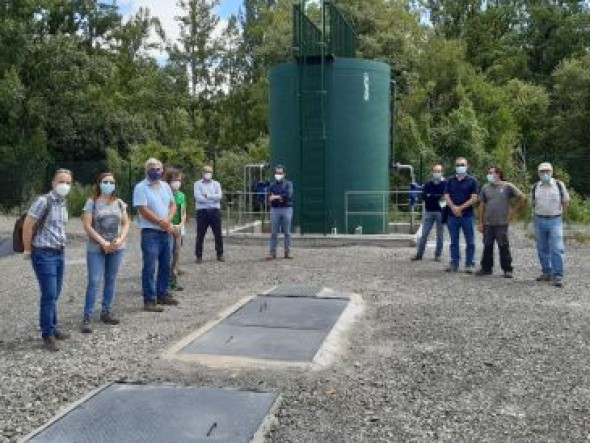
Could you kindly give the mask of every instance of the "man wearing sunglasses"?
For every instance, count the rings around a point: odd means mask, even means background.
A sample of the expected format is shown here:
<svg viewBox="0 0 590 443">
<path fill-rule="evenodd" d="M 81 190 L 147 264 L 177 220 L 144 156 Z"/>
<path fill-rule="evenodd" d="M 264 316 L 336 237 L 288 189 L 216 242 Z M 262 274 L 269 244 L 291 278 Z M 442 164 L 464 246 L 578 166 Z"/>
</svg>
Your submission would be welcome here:
<svg viewBox="0 0 590 443">
<path fill-rule="evenodd" d="M 475 268 L 475 237 L 473 205 L 477 202 L 478 196 L 478 183 L 474 178 L 467 174 L 468 164 L 466 158 L 460 157 L 455 160 L 455 176 L 448 180 L 444 192 L 444 198 L 450 210 L 448 217 L 447 223 L 450 239 L 450 248 L 451 262 L 446 272 L 458 272 L 461 258 L 459 245 L 460 237 L 460 232 L 463 231 L 466 245 L 465 250 L 465 272 L 469 273 L 473 273 Z"/>
<path fill-rule="evenodd" d="M 175 229 L 171 221 L 177 210 L 175 200 L 170 186 L 162 180 L 163 166 L 159 160 L 151 158 L 145 163 L 146 178 L 135 186 L 133 197 L 133 205 L 138 208 L 141 231 L 141 244 L 143 264 L 142 273 L 142 288 L 144 303 L 144 310 L 151 312 L 161 312 L 162 308 L 156 305 L 177 305 L 178 301 L 172 297 L 168 291 L 170 282 L 171 264 L 171 242 Z M 157 264 L 157 281 L 154 279 Z"/>
</svg>

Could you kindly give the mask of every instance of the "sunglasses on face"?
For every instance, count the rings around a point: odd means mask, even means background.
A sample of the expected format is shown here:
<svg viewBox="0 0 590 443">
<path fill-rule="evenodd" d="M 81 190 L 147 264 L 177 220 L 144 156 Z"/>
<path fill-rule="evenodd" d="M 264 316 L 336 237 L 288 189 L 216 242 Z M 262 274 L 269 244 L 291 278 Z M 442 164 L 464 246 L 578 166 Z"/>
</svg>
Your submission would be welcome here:
<svg viewBox="0 0 590 443">
<path fill-rule="evenodd" d="M 454 166 L 459 167 L 463 167 L 467 165 L 463 163 L 462 163 L 458 163 Z"/>
</svg>

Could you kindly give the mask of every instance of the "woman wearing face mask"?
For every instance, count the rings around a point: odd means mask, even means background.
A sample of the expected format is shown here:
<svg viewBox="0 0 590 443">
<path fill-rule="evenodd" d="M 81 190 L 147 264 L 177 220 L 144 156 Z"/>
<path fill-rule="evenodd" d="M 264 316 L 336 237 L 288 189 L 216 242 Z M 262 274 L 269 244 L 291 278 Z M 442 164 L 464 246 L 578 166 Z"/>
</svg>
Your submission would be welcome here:
<svg viewBox="0 0 590 443">
<path fill-rule="evenodd" d="M 183 238 L 185 235 L 186 211 L 186 198 L 184 193 L 180 190 L 183 177 L 181 171 L 173 170 L 167 173 L 167 181 L 171 187 L 176 204 L 177 210 L 171 222 L 175 229 L 175 234 L 173 235 L 172 252 L 171 277 L 170 288 L 177 291 L 183 291 L 182 287 L 178 285 L 178 277 L 181 272 L 178 266 L 181 248 L 183 244 Z"/>
<path fill-rule="evenodd" d="M 95 185 L 93 195 L 86 203 L 84 208 L 83 221 L 84 229 L 88 235 L 87 250 L 87 262 L 88 282 L 85 300 L 84 314 L 81 329 L 82 333 L 92 333 L 91 322 L 97 291 L 103 278 L 104 280 L 102 307 L 100 321 L 109 325 L 116 325 L 120 322 L 112 315 L 111 308 L 115 293 L 115 285 L 118 272 L 125 248 L 125 241 L 127 237 L 130 224 L 126 209 L 127 205 L 116 196 L 116 183 L 113 175 L 107 172 L 99 175 Z"/>
<path fill-rule="evenodd" d="M 66 197 L 70 191 L 72 183 L 72 172 L 66 169 L 58 169 L 55 174 L 52 183 L 52 190 L 47 194 L 38 198 L 29 209 L 23 228 L 24 257 L 31 260 L 41 290 L 40 305 L 40 326 L 44 348 L 50 351 L 59 351 L 56 340 L 63 340 L 69 338 L 69 334 L 59 329 L 57 315 L 57 301 L 61 293 L 65 263 L 65 257 L 66 235 L 65 228 L 68 218 Z"/>
</svg>

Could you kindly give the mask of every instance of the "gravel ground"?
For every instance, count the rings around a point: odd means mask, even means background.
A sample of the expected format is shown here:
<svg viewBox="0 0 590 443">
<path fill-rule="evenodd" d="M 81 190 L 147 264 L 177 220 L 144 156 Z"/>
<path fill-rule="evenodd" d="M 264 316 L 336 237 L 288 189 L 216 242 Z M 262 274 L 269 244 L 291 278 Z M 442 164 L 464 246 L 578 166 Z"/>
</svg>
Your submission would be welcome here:
<svg viewBox="0 0 590 443">
<path fill-rule="evenodd" d="M 120 275 L 115 311 L 123 321 L 117 328 L 98 325 L 90 337 L 76 332 L 82 311 L 86 273 L 83 244 L 75 241 L 68 250 L 65 284 L 59 308 L 64 329 L 74 332 L 58 354 L 43 352 L 37 332 L 38 287 L 29 263 L 14 255 L 0 260 L 0 442 L 12 442 L 44 423 L 62 408 L 105 382 L 121 379 L 176 383 L 183 385 L 229 387 L 280 392 L 284 398 L 278 413 L 278 425 L 269 436 L 270 442 L 527 441 L 590 441 L 590 321 L 590 247 L 568 246 L 566 287 L 559 289 L 533 281 L 539 272 L 533 243 L 520 231 L 513 232 L 515 278 L 510 281 L 497 276 L 478 278 L 464 274 L 449 275 L 441 271 L 444 265 L 433 261 L 409 262 L 414 249 L 362 247 L 327 249 L 298 249 L 295 260 L 260 261 L 266 251 L 260 247 L 227 245 L 227 263 L 214 262 L 213 244 L 206 244 L 206 263 L 193 265 L 191 251 L 195 240 L 190 238 L 181 263 L 186 272 L 182 282 L 186 290 L 178 295 L 182 304 L 159 314 L 141 312 L 140 285 L 140 256 L 135 232 Z M 366 309 L 351 329 L 345 353 L 334 365 L 322 371 L 286 370 L 224 370 L 163 360 L 159 356 L 168 346 L 215 317 L 218 312 L 241 299 L 281 283 L 307 283 L 362 294 Z M 79 230 L 79 224 L 73 223 L 72 232 Z"/>
</svg>

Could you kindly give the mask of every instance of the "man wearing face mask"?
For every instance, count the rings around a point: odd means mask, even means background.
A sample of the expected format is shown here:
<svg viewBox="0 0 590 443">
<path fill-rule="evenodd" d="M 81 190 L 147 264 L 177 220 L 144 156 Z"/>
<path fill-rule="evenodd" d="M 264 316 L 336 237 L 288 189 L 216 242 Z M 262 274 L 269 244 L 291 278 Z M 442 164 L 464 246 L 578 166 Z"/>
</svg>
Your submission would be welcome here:
<svg viewBox="0 0 590 443">
<path fill-rule="evenodd" d="M 446 204 L 443 199 L 444 191 L 446 184 L 442 174 L 443 169 L 442 165 L 438 164 L 433 166 L 432 173 L 432 179 L 425 184 L 422 190 L 422 196 L 425 206 L 423 217 L 422 230 L 420 240 L 418 244 L 416 255 L 412 259 L 413 261 L 422 260 L 428 237 L 433 225 L 436 224 L 436 238 L 435 261 L 440 261 L 444 241 L 442 217 L 441 210 Z"/>
<path fill-rule="evenodd" d="M 204 238 L 209 227 L 211 227 L 214 235 L 217 260 L 221 262 L 225 261 L 224 257 L 223 244 L 220 202 L 223 195 L 221 186 L 219 182 L 212 179 L 213 170 L 212 167 L 207 165 L 202 168 L 203 178 L 194 183 L 194 195 L 196 206 L 197 238 L 195 247 L 196 263 L 202 263 L 203 247 Z"/>
<path fill-rule="evenodd" d="M 465 272 L 469 273 L 473 273 L 475 268 L 475 240 L 473 206 L 477 202 L 478 192 L 478 185 L 476 180 L 467 174 L 468 164 L 466 158 L 460 157 L 455 160 L 455 169 L 456 175 L 447 181 L 444 194 L 444 198 L 450 210 L 448 217 L 447 223 L 450 239 L 450 248 L 451 262 L 446 272 L 458 272 L 460 262 L 461 258 L 459 245 L 460 237 L 460 233 L 462 230 L 466 242 L 465 253 Z"/>
<path fill-rule="evenodd" d="M 487 184 L 482 188 L 479 198 L 480 204 L 478 210 L 478 230 L 483 233 L 483 239 L 484 247 L 481 262 L 481 269 L 475 273 L 479 276 L 492 275 L 494 256 L 494 241 L 498 244 L 500 263 L 505 278 L 512 278 L 513 274 L 512 259 L 509 246 L 508 233 L 508 225 L 515 215 L 525 203 L 525 196 L 516 186 L 504 180 L 504 174 L 501 168 L 493 166 L 488 169 L 486 178 Z M 516 198 L 516 205 L 511 208 L 511 202 Z"/>
<path fill-rule="evenodd" d="M 275 168 L 274 182 L 270 185 L 269 192 L 269 199 L 271 206 L 270 214 L 271 222 L 271 229 L 270 250 L 266 258 L 269 260 L 276 259 L 277 255 L 278 239 L 278 234 L 282 228 L 284 236 L 284 259 L 290 259 L 294 258 L 291 252 L 291 224 L 293 213 L 293 183 L 285 179 L 285 167 L 280 165 Z"/>
<path fill-rule="evenodd" d="M 186 201 L 185 194 L 180 190 L 182 185 L 183 175 L 181 171 L 177 169 L 170 169 L 167 174 L 167 182 L 171 185 L 177 208 L 176 214 L 171 221 L 176 231 L 173 237 L 172 259 L 171 272 L 171 289 L 178 291 L 184 290 L 178 283 L 178 278 L 181 273 L 179 266 L 180 254 L 183 243 L 183 238 L 185 235 L 186 213 Z"/>
<path fill-rule="evenodd" d="M 536 281 L 552 281 L 554 286 L 563 287 L 564 264 L 563 215 L 567 210 L 570 199 L 569 194 L 564 183 L 552 177 L 553 171 L 552 165 L 546 161 L 539 165 L 538 170 L 540 181 L 532 186 L 531 197 L 534 214 L 534 222 L 538 255 L 543 273 L 538 277 Z"/>
<path fill-rule="evenodd" d="M 144 304 L 144 310 L 150 312 L 162 312 L 162 308 L 156 305 L 177 305 L 178 301 L 169 293 L 171 258 L 171 242 L 175 229 L 171 221 L 176 213 L 176 205 L 172 191 L 168 183 L 162 180 L 163 166 L 161 162 L 154 158 L 149 158 L 145 164 L 146 178 L 135 186 L 133 196 L 133 205 L 138 209 L 141 232 L 141 244 L 143 264 L 142 273 L 142 292 Z M 154 279 L 157 264 L 157 281 Z"/>
<path fill-rule="evenodd" d="M 55 174 L 52 183 L 52 190 L 46 195 L 39 197 L 30 208 L 24 222 L 23 229 L 24 256 L 31 259 L 34 271 L 39 284 L 41 293 L 40 304 L 40 327 L 44 348 L 50 351 L 59 351 L 56 340 L 68 339 L 70 335 L 58 328 L 57 301 L 61 293 L 65 264 L 64 252 L 66 244 L 66 234 L 65 229 L 68 219 L 66 196 L 70 193 L 72 182 L 72 173 L 65 169 L 58 169 Z"/>
</svg>

